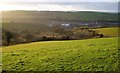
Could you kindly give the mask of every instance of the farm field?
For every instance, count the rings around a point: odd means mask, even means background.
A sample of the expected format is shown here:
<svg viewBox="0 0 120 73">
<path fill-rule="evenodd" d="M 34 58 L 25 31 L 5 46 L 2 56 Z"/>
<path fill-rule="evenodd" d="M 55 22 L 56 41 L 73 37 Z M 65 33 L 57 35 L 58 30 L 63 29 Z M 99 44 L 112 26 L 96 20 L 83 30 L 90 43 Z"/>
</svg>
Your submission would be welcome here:
<svg viewBox="0 0 120 73">
<path fill-rule="evenodd" d="M 37 42 L 33 43 L 16 45 L 12 46 L 4 47 L 2 49 L 2 53 L 3 71 L 119 71 L 118 64 L 118 38 L 116 37 L 112 38 L 100 38 L 83 40 L 79 40 L 61 41 L 55 41 Z"/>
<path fill-rule="evenodd" d="M 113 37 L 118 36 L 118 31 L 120 27 L 111 27 L 107 28 L 102 28 L 92 29 L 99 33 L 101 33 L 105 35 L 106 36 L 112 36 Z"/>
</svg>

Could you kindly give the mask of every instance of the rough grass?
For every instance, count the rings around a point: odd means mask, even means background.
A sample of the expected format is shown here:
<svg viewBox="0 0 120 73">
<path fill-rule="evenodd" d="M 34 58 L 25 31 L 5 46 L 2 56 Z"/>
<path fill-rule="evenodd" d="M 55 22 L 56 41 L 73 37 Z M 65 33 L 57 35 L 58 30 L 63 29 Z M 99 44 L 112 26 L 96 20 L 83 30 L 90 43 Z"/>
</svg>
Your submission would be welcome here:
<svg viewBox="0 0 120 73">
<path fill-rule="evenodd" d="M 63 41 L 41 42 L 26 44 L 22 44 L 13 46 L 3 47 L 3 56 L 2 54 L 3 60 L 2 58 L 3 64 L 3 70 L 6 71 L 119 71 L 118 66 L 118 38 L 100 38 L 102 39 L 97 39 L 81 40 Z"/>
<path fill-rule="evenodd" d="M 106 36 L 112 36 L 113 37 L 118 36 L 118 30 L 120 27 L 113 27 L 109 28 L 104 28 L 92 29 L 99 33 L 101 33 L 105 35 Z"/>
</svg>

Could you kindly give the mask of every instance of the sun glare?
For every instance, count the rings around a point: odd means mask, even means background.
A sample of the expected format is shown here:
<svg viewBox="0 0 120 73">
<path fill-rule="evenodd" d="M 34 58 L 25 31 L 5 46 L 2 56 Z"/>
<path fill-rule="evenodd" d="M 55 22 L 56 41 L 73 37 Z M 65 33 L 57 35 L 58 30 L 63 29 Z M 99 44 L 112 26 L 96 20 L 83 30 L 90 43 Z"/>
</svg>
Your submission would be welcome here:
<svg viewBox="0 0 120 73">
<path fill-rule="evenodd" d="M 0 11 L 12 10 L 11 9 L 12 7 L 13 6 L 8 3 L 2 2 L 0 4 Z"/>
<path fill-rule="evenodd" d="M 54 5 L 48 4 L 43 4 L 33 5 L 29 5 L 25 4 L 27 5 L 22 4 L 24 5 L 12 3 L 0 3 L 0 11 L 4 11 L 15 10 L 43 10 L 47 11 L 45 10 L 56 11 L 60 11 L 58 10 L 64 11 L 75 10 L 70 6 L 59 5 L 55 5 L 53 4 Z"/>
<path fill-rule="evenodd" d="M 0 3 L 0 11 L 4 11 L 15 10 L 26 10 L 31 8 L 31 6 L 21 5 L 13 3 Z"/>
</svg>

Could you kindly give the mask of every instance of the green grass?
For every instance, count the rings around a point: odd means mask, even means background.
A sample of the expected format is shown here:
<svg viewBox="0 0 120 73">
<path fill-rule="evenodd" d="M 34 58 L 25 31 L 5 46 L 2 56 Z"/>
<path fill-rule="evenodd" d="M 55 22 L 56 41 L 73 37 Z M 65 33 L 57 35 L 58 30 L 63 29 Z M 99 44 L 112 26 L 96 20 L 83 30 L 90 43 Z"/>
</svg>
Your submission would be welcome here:
<svg viewBox="0 0 120 73">
<path fill-rule="evenodd" d="M 27 44 L 22 44 L 13 46 L 3 47 L 3 51 L 2 49 L 3 54 L 2 57 L 3 57 L 2 62 L 3 60 L 3 70 L 6 71 L 118 71 L 118 39 L 117 37 L 115 38 L 107 38 L 95 39 L 81 40 L 63 41 L 55 41 L 43 42 L 39 42 Z"/>
<path fill-rule="evenodd" d="M 99 33 L 101 33 L 105 35 L 106 36 L 113 36 L 111 37 L 116 36 L 118 36 L 118 30 L 120 27 L 119 28 L 117 27 L 113 27 L 109 28 L 104 28 L 92 29 Z"/>
</svg>

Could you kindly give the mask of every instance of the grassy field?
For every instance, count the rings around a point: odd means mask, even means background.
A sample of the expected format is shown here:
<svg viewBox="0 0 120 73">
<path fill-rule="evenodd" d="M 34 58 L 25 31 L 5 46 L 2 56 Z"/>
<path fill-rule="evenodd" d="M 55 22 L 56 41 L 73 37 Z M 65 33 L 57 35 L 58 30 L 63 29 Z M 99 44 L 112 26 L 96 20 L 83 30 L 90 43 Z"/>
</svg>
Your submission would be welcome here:
<svg viewBox="0 0 120 73">
<path fill-rule="evenodd" d="M 120 27 L 119 28 L 117 27 L 113 27 L 109 28 L 104 28 L 92 29 L 99 33 L 101 33 L 105 35 L 106 36 L 110 36 L 115 37 L 113 36 L 118 36 L 118 30 Z"/>
<path fill-rule="evenodd" d="M 95 39 L 81 40 L 63 41 L 57 41 L 39 42 L 27 44 L 22 44 L 13 46 L 3 47 L 2 53 L 3 52 L 2 58 L 3 57 L 2 62 L 3 60 L 3 70 L 6 71 L 119 71 L 118 66 L 118 38 L 116 37 L 114 38 L 107 38 Z"/>
</svg>

